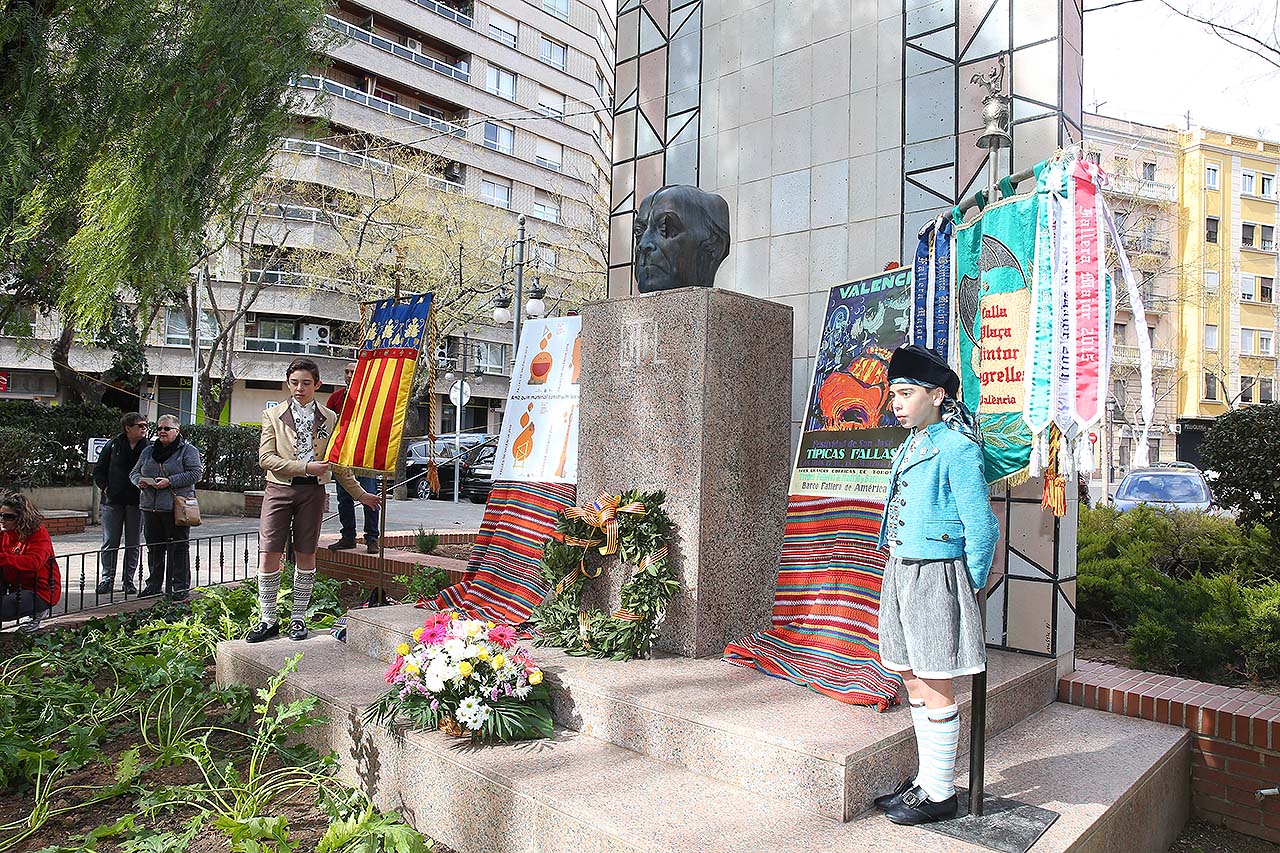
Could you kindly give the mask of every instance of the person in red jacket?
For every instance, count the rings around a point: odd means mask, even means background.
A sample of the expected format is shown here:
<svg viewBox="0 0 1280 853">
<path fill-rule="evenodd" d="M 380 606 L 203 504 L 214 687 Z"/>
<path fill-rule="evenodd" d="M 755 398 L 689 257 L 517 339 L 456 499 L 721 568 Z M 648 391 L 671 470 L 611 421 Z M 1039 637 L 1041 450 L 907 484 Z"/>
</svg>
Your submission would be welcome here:
<svg viewBox="0 0 1280 853">
<path fill-rule="evenodd" d="M 26 616 L 32 617 L 34 624 L 38 624 L 39 617 L 54 606 L 61 597 L 61 580 L 50 537 L 39 512 L 29 499 L 22 495 L 9 495 L 0 500 L 0 624 Z"/>
</svg>

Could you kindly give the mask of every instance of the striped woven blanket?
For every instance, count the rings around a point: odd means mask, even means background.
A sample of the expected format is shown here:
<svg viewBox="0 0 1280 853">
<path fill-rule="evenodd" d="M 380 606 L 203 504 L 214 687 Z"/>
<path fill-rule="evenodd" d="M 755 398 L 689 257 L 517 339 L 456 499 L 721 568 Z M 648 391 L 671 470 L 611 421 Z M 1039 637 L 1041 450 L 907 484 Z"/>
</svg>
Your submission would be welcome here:
<svg viewBox="0 0 1280 853">
<path fill-rule="evenodd" d="M 754 667 L 770 675 L 789 680 L 849 704 L 874 705 L 882 711 L 895 702 L 901 683 L 900 677 L 881 667 L 878 649 L 878 612 L 885 557 L 876 547 L 881 505 L 841 498 L 790 497 L 771 628 L 726 646 L 725 660 L 739 666 Z"/>
<path fill-rule="evenodd" d="M 525 622 L 549 591 L 539 569 L 543 545 L 554 531 L 560 511 L 574 504 L 576 488 L 573 484 L 506 481 L 494 485 L 468 565 L 464 580 L 445 589 L 428 606 L 437 610 L 456 609 L 471 618 L 515 625 Z"/>
</svg>

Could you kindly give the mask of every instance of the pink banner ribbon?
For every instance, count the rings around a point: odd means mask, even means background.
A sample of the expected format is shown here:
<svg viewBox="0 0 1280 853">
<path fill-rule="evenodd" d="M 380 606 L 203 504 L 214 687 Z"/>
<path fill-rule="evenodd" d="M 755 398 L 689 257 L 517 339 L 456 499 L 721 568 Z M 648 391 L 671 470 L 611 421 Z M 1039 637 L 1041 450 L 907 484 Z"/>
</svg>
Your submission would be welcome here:
<svg viewBox="0 0 1280 853">
<path fill-rule="evenodd" d="M 1074 245 L 1068 249 L 1075 253 L 1074 297 L 1073 301 L 1074 324 L 1072 370 L 1074 392 L 1073 414 L 1081 428 L 1091 424 L 1098 418 L 1100 399 L 1100 303 L 1103 278 L 1097 202 L 1097 188 L 1092 175 L 1082 160 L 1077 160 L 1072 176 L 1075 189 L 1072 208 L 1074 224 Z"/>
</svg>

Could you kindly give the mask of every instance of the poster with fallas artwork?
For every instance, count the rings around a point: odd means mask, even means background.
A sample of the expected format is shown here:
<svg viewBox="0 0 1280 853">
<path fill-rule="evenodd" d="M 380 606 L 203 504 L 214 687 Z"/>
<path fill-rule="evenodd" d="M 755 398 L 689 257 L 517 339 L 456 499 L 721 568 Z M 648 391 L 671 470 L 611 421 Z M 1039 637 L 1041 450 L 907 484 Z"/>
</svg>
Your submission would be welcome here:
<svg viewBox="0 0 1280 853">
<path fill-rule="evenodd" d="M 576 483 L 580 373 L 581 369 L 581 318 L 575 316 L 528 321 L 523 326 L 497 449 L 493 478 L 494 482 L 517 480 L 539 482 Z"/>
<path fill-rule="evenodd" d="M 893 452 L 906 436 L 906 430 L 898 426 L 889 402 L 887 370 L 891 352 L 907 342 L 912 273 L 909 268 L 898 268 L 836 286 L 830 292 L 789 492 L 793 495 L 854 498 L 882 504 L 887 498 Z"/>
</svg>

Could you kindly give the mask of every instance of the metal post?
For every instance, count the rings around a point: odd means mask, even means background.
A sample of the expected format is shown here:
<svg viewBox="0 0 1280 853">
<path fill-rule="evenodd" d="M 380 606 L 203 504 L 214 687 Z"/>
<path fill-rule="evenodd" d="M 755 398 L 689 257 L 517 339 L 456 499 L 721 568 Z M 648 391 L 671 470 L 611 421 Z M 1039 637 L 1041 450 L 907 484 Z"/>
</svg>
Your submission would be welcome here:
<svg viewBox="0 0 1280 853">
<path fill-rule="evenodd" d="M 526 220 L 523 214 L 518 218 L 519 226 L 516 251 L 516 269 L 513 307 L 513 365 L 518 351 L 524 306 L 523 301 L 523 275 L 525 259 L 526 230 L 525 225 Z"/>
<path fill-rule="evenodd" d="M 197 274 L 197 280 L 192 293 L 192 317 L 190 333 L 193 359 L 192 382 L 192 424 L 196 423 L 199 406 L 200 366 L 200 349 L 199 342 L 201 326 L 200 291 L 204 281 L 205 268 L 202 264 Z"/>
<path fill-rule="evenodd" d="M 462 354 L 460 377 L 456 386 L 458 390 L 457 400 L 455 404 L 455 431 L 453 467 L 454 471 L 453 494 L 453 501 L 456 505 L 459 501 L 460 481 L 460 436 L 463 421 L 462 414 L 464 403 L 463 392 L 466 386 L 466 379 L 468 374 L 467 357 L 469 342 L 468 334 L 464 331 L 463 335 Z"/>
<path fill-rule="evenodd" d="M 977 141 L 977 146 L 988 150 L 988 199 L 994 202 L 999 180 L 1001 149 L 1012 145 L 1009 133 L 1011 99 L 1002 92 L 1006 61 L 1001 55 L 996 69 L 986 76 L 975 74 L 971 80 L 986 89 L 987 93 L 983 100 L 983 117 L 986 124 L 984 132 Z M 971 725 L 969 781 L 969 811 L 973 816 L 982 817 L 984 812 L 985 766 L 985 735 L 987 684 L 987 674 L 984 670 L 972 676 Z M 977 596 L 984 641 L 986 634 L 986 611 L 987 597 L 984 589 L 979 591 Z M 1009 490 L 1006 489 L 1006 503 L 1010 498 Z"/>
<path fill-rule="evenodd" d="M 369 603 L 372 606 L 381 606 L 387 604 L 385 588 L 386 563 L 385 552 L 388 491 L 388 480 L 385 474 L 379 474 L 379 481 L 380 510 L 379 519 L 379 544 L 377 565 L 378 585 Z"/>
</svg>

